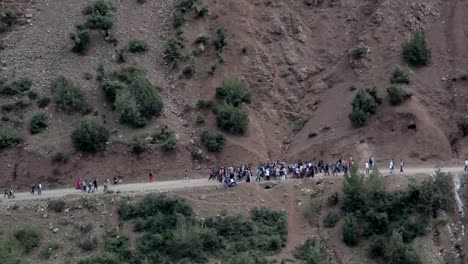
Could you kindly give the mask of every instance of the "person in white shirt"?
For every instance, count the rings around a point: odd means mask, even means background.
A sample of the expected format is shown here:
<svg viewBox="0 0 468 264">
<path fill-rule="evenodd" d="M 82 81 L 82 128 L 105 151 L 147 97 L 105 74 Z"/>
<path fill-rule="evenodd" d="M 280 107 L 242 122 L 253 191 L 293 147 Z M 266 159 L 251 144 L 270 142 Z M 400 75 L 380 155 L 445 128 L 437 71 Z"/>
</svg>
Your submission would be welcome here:
<svg viewBox="0 0 468 264">
<path fill-rule="evenodd" d="M 464 166 L 464 171 L 467 172 L 468 172 L 468 159 L 465 159 Z"/>
<path fill-rule="evenodd" d="M 365 163 L 365 168 L 366 174 L 369 174 L 370 170 L 370 167 L 368 162 Z"/>
<path fill-rule="evenodd" d="M 393 158 L 390 162 L 389 167 L 390 173 L 393 173 L 394 169 L 394 163 Z"/>
</svg>

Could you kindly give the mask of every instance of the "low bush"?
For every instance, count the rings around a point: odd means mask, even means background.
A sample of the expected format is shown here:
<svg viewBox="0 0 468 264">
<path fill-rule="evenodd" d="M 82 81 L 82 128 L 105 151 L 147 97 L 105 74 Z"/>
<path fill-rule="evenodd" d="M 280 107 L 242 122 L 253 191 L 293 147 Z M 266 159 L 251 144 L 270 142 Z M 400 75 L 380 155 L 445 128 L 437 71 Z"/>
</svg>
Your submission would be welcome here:
<svg viewBox="0 0 468 264">
<path fill-rule="evenodd" d="M 172 26 L 177 29 L 181 27 L 185 22 L 185 18 L 183 13 L 177 11 L 172 14 Z"/>
<path fill-rule="evenodd" d="M 383 257 L 385 253 L 385 247 L 384 243 L 382 239 L 372 239 L 370 245 L 369 252 L 369 256 L 370 254 L 371 258 Z"/>
<path fill-rule="evenodd" d="M 217 38 L 213 39 L 212 43 L 218 53 L 220 53 L 224 50 L 223 49 L 227 44 L 226 37 L 227 39 L 227 30 L 223 27 L 219 27 L 216 31 L 216 37 Z"/>
<path fill-rule="evenodd" d="M 79 242 L 78 245 L 79 248 L 86 252 L 94 251 L 97 247 L 98 245 L 98 241 L 95 237 L 91 236 L 92 237 L 86 238 L 84 239 Z"/>
<path fill-rule="evenodd" d="M 12 27 L 18 18 L 18 15 L 16 11 L 12 9 L 8 8 L 0 9 L 0 21 L 9 27 Z"/>
<path fill-rule="evenodd" d="M 387 257 L 391 263 L 417 264 L 423 264 L 419 257 L 411 246 L 404 244 L 401 234 L 395 231 L 394 231 L 388 245 L 386 252 Z"/>
<path fill-rule="evenodd" d="M 406 70 L 402 68 L 398 67 L 396 67 L 392 73 L 391 80 L 390 78 L 391 83 L 396 84 L 409 84 L 410 82 L 409 76 L 409 72 Z"/>
<path fill-rule="evenodd" d="M 329 206 L 333 206 L 337 205 L 339 200 L 339 196 L 338 192 L 335 192 L 327 198 L 327 202 Z"/>
<path fill-rule="evenodd" d="M 463 137 L 468 136 L 468 118 L 464 118 L 463 120 L 458 123 L 458 125 L 459 129 L 462 134 Z"/>
<path fill-rule="evenodd" d="M 163 55 L 166 61 L 167 61 L 173 64 L 173 65 L 177 65 L 178 61 L 181 59 L 182 55 L 182 50 L 184 47 L 183 43 L 178 39 L 176 38 L 170 38 L 166 43 L 163 48 Z"/>
<path fill-rule="evenodd" d="M 175 148 L 176 144 L 176 138 L 173 136 L 170 137 L 164 141 L 161 146 L 165 152 L 167 152 L 171 151 Z"/>
<path fill-rule="evenodd" d="M 33 134 L 37 134 L 45 130 L 48 126 L 47 117 L 45 114 L 46 113 L 37 113 L 30 119 L 29 129 L 32 135 Z"/>
<path fill-rule="evenodd" d="M 369 52 L 369 48 L 368 47 L 363 45 L 359 45 L 359 46 L 353 48 L 351 52 L 351 56 L 353 60 L 359 60 L 365 57 L 368 52 Z"/>
<path fill-rule="evenodd" d="M 213 133 L 206 131 L 204 131 L 201 135 L 201 141 L 208 151 L 213 152 L 217 152 L 221 151 L 224 147 L 225 141 L 225 136 L 219 133 Z"/>
<path fill-rule="evenodd" d="M 167 125 L 161 125 L 156 132 L 151 135 L 152 138 L 151 143 L 154 144 L 160 144 L 163 150 L 167 152 L 173 150 L 175 147 L 177 142 L 175 137 L 173 131 L 171 131 Z"/>
<path fill-rule="evenodd" d="M 197 37 L 194 43 L 197 44 L 199 44 L 208 45 L 210 41 L 210 38 L 208 36 L 204 35 L 201 35 Z"/>
<path fill-rule="evenodd" d="M 75 31 L 74 30 L 71 34 L 70 32 L 70 38 L 73 44 L 72 50 L 73 52 L 81 55 L 85 55 L 87 52 L 89 48 L 90 40 L 89 30 L 83 25 L 77 25 Z"/>
<path fill-rule="evenodd" d="M 193 5 L 197 3 L 197 0 L 177 0 L 174 6 L 177 11 L 182 12 L 184 13 L 189 11 L 192 9 Z"/>
<path fill-rule="evenodd" d="M 328 253 L 325 245 L 323 241 L 315 239 L 307 239 L 303 244 L 297 247 L 294 253 L 294 257 L 299 260 L 306 264 L 327 264 L 331 263 L 330 261 L 330 257 Z"/>
<path fill-rule="evenodd" d="M 358 244 L 359 240 L 359 228 L 357 223 L 357 219 L 352 215 L 348 215 L 344 217 L 344 223 L 342 229 L 342 235 L 343 241 L 346 245 L 351 246 L 355 246 Z"/>
<path fill-rule="evenodd" d="M 28 92 L 28 98 L 31 100 L 35 100 L 37 99 L 39 95 L 36 91 L 32 90 Z"/>
<path fill-rule="evenodd" d="M 221 99 L 225 102 L 237 106 L 243 103 L 251 103 L 251 94 L 247 91 L 243 82 L 238 78 L 225 78 L 222 82 L 220 86 L 216 89 L 216 93 L 217 97 Z"/>
<path fill-rule="evenodd" d="M 95 0 L 87 5 L 83 11 L 83 13 L 86 17 L 85 26 L 90 29 L 100 30 L 104 31 L 106 36 L 109 36 L 109 30 L 113 27 L 115 7 L 113 1 L 109 0 Z"/>
<path fill-rule="evenodd" d="M 339 214 L 335 212 L 331 212 L 329 213 L 328 213 L 323 222 L 324 226 L 330 228 L 332 228 L 336 226 L 336 225 L 339 221 Z"/>
<path fill-rule="evenodd" d="M 199 115 L 198 115 L 195 121 L 196 124 L 201 126 L 205 124 L 206 124 L 206 120 L 203 116 Z"/>
<path fill-rule="evenodd" d="M 224 104 L 217 108 L 216 114 L 217 116 L 217 123 L 218 127 L 228 132 L 235 134 L 243 134 L 247 131 L 249 120 L 248 113 L 240 107 L 236 107 L 228 103 L 224 103 Z"/>
<path fill-rule="evenodd" d="M 390 99 L 390 103 L 393 105 L 398 105 L 402 103 L 406 100 L 410 98 L 413 95 L 404 89 L 397 85 L 392 85 L 386 89 L 389 95 Z"/>
<path fill-rule="evenodd" d="M 110 133 L 107 128 L 99 124 L 91 118 L 84 118 L 78 125 L 76 129 L 72 132 L 71 137 L 74 147 L 78 150 L 84 152 L 95 152 L 104 148 L 110 137 Z"/>
<path fill-rule="evenodd" d="M 126 58 L 126 50 L 122 48 L 117 50 L 116 51 L 116 62 L 122 64 L 120 63 L 125 63 L 127 59 Z"/>
<path fill-rule="evenodd" d="M 0 124 L 0 150 L 2 150 L 12 146 L 18 144 L 22 141 L 22 137 L 14 130 L 5 126 Z"/>
<path fill-rule="evenodd" d="M 23 260 L 22 255 L 19 249 L 21 247 L 19 246 L 17 241 L 13 238 L 8 238 L 3 240 L 1 245 L 0 248 L 0 258 L 2 261 L 2 263 L 9 264 L 21 264 Z"/>
<path fill-rule="evenodd" d="M 90 111 L 90 106 L 87 104 L 84 93 L 78 87 L 73 84 L 73 82 L 63 77 L 59 77 L 53 82 L 51 87 L 54 99 L 58 109 L 68 112 L 75 112 L 86 113 Z"/>
<path fill-rule="evenodd" d="M 61 152 L 57 152 L 52 155 L 52 162 L 55 163 L 64 163 L 68 162 L 68 156 L 65 154 Z"/>
<path fill-rule="evenodd" d="M 376 88 L 370 89 L 364 89 L 360 88 L 352 102 L 352 112 L 349 116 L 350 121 L 354 127 L 361 127 L 365 125 L 369 117 L 375 114 L 377 110 L 378 105 L 381 103 L 381 99 L 377 97 L 376 92 Z"/>
<path fill-rule="evenodd" d="M 20 111 L 25 109 L 29 107 L 31 102 L 20 99 L 14 102 L 5 104 L 1 106 L 2 111 L 7 112 L 16 111 Z"/>
<path fill-rule="evenodd" d="M 196 16 L 199 17 L 206 17 L 204 16 L 208 15 L 209 11 L 207 7 L 207 6 L 202 5 L 198 4 L 195 4 L 191 6 L 194 11 Z"/>
<path fill-rule="evenodd" d="M 139 53 L 146 52 L 148 49 L 148 44 L 143 40 L 138 39 L 134 39 L 130 41 L 128 45 L 128 50 L 133 53 Z"/>
<path fill-rule="evenodd" d="M 58 213 L 62 212 L 65 208 L 66 204 L 65 201 L 61 200 L 51 200 L 48 204 L 48 209 L 51 210 L 52 210 Z"/>
<path fill-rule="evenodd" d="M 182 71 L 183 75 L 187 78 L 189 78 L 193 77 L 194 74 L 195 76 L 196 70 L 196 66 L 194 62 L 193 61 L 188 64 L 189 65 L 184 66 L 183 70 Z"/>
<path fill-rule="evenodd" d="M 31 227 L 26 227 L 19 229 L 14 232 L 14 236 L 15 238 L 23 248 L 25 253 L 29 253 L 39 246 L 40 240 L 40 236 L 39 232 L 35 229 Z"/>
<path fill-rule="evenodd" d="M 404 43 L 402 48 L 403 54 L 405 61 L 414 66 L 423 66 L 429 64 L 431 57 L 431 50 L 428 46 L 425 36 L 424 32 L 417 32 L 412 35 L 411 39 Z"/>
<path fill-rule="evenodd" d="M 40 97 L 37 101 L 37 104 L 39 108 L 44 108 L 48 106 L 51 100 L 49 97 L 43 96 L 44 97 Z"/>
<path fill-rule="evenodd" d="M 20 79 L 8 82 L 5 81 L 1 82 L 0 80 L 0 94 L 10 96 L 19 94 L 24 92 L 30 90 L 32 86 L 32 82 L 30 79 L 26 78 L 22 78 Z"/>
<path fill-rule="evenodd" d="M 134 137 L 133 139 L 132 148 L 132 152 L 138 155 L 139 154 L 143 153 L 146 150 L 147 146 L 145 139 L 141 137 Z"/>
<path fill-rule="evenodd" d="M 213 108 L 214 104 L 212 101 L 206 100 L 199 100 L 197 103 L 197 108 L 200 109 L 206 110 L 211 109 Z"/>
</svg>

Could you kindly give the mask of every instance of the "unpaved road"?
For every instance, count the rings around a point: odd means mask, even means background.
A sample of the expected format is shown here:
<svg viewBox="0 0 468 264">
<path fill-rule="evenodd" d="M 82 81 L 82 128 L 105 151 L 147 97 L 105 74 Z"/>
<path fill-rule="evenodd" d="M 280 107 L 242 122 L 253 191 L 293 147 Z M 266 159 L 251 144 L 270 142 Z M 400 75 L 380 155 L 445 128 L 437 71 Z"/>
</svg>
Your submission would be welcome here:
<svg viewBox="0 0 468 264">
<path fill-rule="evenodd" d="M 217 181 L 209 181 L 205 178 L 202 179 L 193 179 L 188 182 L 181 180 L 156 182 L 150 183 L 136 183 L 128 184 L 112 185 L 108 188 L 113 191 L 128 192 L 159 191 L 166 191 L 178 189 L 211 186 L 221 186 Z M 88 194 L 81 191 L 69 188 L 71 189 L 60 189 L 50 190 L 44 189 L 42 195 L 33 195 L 30 193 L 19 193 L 15 194 L 16 198 L 13 200 L 23 200 L 42 199 L 63 197 L 69 195 L 83 195 Z M 394 173 L 397 175 L 405 175 L 409 176 L 419 174 L 429 174 L 434 172 L 436 168 L 429 168 L 407 168 L 404 173 Z M 443 172 L 449 172 L 453 174 L 464 172 L 462 167 L 447 167 L 440 170 Z M 387 170 L 380 172 L 385 176 L 391 176 Z M 101 193 L 103 188 L 101 185 L 96 193 Z M 320 174 L 315 178 L 330 177 L 334 176 L 323 176 Z M 398 167 L 396 171 L 400 171 Z"/>
</svg>

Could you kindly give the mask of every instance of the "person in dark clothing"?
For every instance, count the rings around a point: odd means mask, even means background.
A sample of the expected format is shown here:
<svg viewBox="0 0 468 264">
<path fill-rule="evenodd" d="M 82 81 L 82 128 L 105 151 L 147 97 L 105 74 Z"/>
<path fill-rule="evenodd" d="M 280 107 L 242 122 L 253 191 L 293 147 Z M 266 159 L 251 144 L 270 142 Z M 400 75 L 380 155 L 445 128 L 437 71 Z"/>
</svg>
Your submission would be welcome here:
<svg viewBox="0 0 468 264">
<path fill-rule="evenodd" d="M 93 182 L 94 188 L 97 192 L 98 189 L 97 178 L 95 178 Z"/>
<path fill-rule="evenodd" d="M 35 192 L 36 186 L 37 185 L 33 184 L 31 186 L 31 194 L 33 194 L 34 196 Z"/>
</svg>

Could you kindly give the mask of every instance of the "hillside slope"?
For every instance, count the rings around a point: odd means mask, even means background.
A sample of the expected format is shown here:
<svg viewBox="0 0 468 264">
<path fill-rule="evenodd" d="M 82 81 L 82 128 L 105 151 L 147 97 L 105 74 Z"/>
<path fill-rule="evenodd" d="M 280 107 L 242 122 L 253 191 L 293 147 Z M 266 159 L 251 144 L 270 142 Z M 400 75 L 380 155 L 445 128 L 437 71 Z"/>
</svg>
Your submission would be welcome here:
<svg viewBox="0 0 468 264">
<path fill-rule="evenodd" d="M 33 179 L 63 184 L 77 177 L 98 177 L 102 180 L 118 174 L 130 181 L 144 178 L 149 170 L 168 178 L 180 175 L 184 169 L 202 169 L 225 163 L 245 164 L 268 160 L 324 159 L 330 161 L 343 157 L 353 156 L 356 161 L 364 161 L 373 153 L 378 161 L 385 164 L 390 160 L 402 158 L 413 164 L 458 161 L 468 154 L 468 141 L 460 136 L 456 125 L 467 113 L 468 81 L 452 80 L 468 70 L 468 33 L 464 28 L 468 3 L 460 0 L 392 1 L 388 0 L 370 1 L 317 0 L 289 1 L 274 0 L 198 1 L 208 7 L 209 14 L 201 19 L 189 12 L 181 28 L 185 47 L 182 53 L 190 54 L 199 47 L 193 43 L 201 34 L 215 39 L 217 28 L 224 27 L 227 32 L 227 44 L 221 54 L 221 64 L 213 45 L 207 45 L 198 56 L 183 61 L 174 69 L 165 61 L 162 55 L 166 41 L 177 34 L 172 25 L 173 1 L 148 0 L 142 6 L 135 1 L 115 1 L 116 13 L 111 35 L 119 41 L 116 46 L 106 41 L 101 32 L 92 31 L 90 48 L 86 57 L 72 53 L 69 34 L 83 18 L 82 11 L 87 1 L 22 0 L 18 1 L 2 1 L 1 6 L 16 9 L 20 18 L 11 31 L 1 34 L 4 49 L 0 51 L 1 67 L 0 76 L 9 80 L 26 77 L 33 81 L 33 88 L 41 95 L 51 96 L 51 81 L 62 75 L 72 80 L 84 90 L 96 118 L 113 132 L 106 151 L 93 155 L 82 155 L 73 149 L 69 134 L 82 116 L 57 111 L 53 103 L 45 109 L 49 120 L 49 128 L 36 136 L 28 134 L 28 121 L 38 109 L 34 104 L 8 117 L 7 125 L 19 130 L 24 139 L 22 145 L 2 151 L 0 157 L 2 173 L 0 184 L 12 183 L 28 185 Z M 95 79 L 99 65 L 109 70 L 131 65 L 144 69 L 152 83 L 160 87 L 164 102 L 163 114 L 141 129 L 131 129 L 122 125 Z M 225 149 L 219 154 L 207 153 L 200 144 L 199 136 L 204 130 L 216 131 L 216 117 L 211 112 L 195 110 L 198 100 L 216 100 L 216 89 L 225 77 L 240 77 L 252 95 L 252 103 L 245 106 L 249 113 L 249 128 L 243 137 L 225 133 L 227 140 Z M 432 60 L 428 67 L 412 68 L 408 89 L 414 94 L 411 99 L 397 107 L 390 106 L 386 91 L 391 73 L 396 66 L 408 67 L 401 57 L 401 45 L 416 30 L 425 30 L 432 52 Z M 349 90 L 352 85 L 363 87 L 376 86 L 383 103 L 367 125 L 359 129 L 352 128 L 348 117 L 355 92 Z M 156 146 L 138 156 L 132 154 L 129 144 L 136 135 L 148 136 L 162 124 L 167 124 L 174 132 L 178 142 L 175 151 L 165 153 Z M 116 61 L 116 50 L 123 48 L 134 38 L 144 39 L 150 46 L 145 54 L 127 54 L 127 62 L 120 66 Z M 360 61 L 351 60 L 351 50 L 359 45 L 367 46 L 370 52 Z M 66 153 L 70 160 L 64 164 L 52 164 L 51 157 L 56 152 Z M 195 76 L 186 79 L 183 68 L 190 63 L 195 64 Z M 207 123 L 201 127 L 194 121 L 201 115 Z M 10 98 L 2 97 L 2 103 L 11 102 Z M 315 138 L 308 138 L 312 132 L 318 133 Z"/>
</svg>

